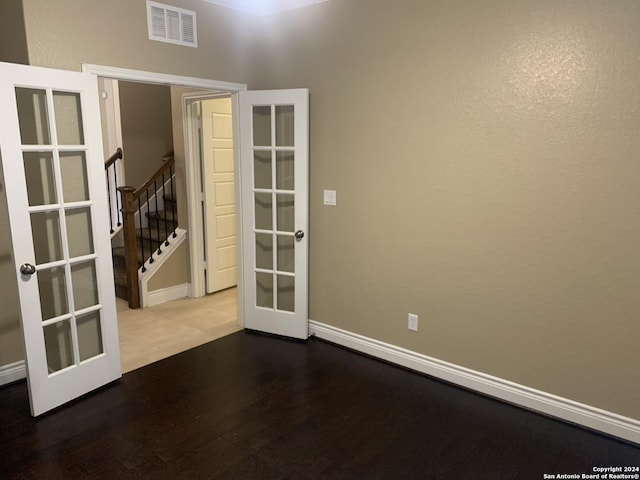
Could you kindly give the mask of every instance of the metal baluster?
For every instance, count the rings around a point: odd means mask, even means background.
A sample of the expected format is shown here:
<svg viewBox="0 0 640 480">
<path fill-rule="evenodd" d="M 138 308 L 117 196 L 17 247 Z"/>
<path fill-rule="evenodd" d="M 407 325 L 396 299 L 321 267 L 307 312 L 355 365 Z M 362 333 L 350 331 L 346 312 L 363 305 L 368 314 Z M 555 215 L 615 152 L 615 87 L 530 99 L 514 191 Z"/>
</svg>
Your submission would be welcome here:
<svg viewBox="0 0 640 480">
<path fill-rule="evenodd" d="M 170 176 L 170 186 L 171 194 L 172 198 L 175 198 L 175 196 L 173 184 L 174 173 L 173 172 L 173 166 L 170 166 L 169 172 Z M 174 227 L 173 234 L 173 238 L 177 238 L 177 234 L 176 231 L 177 227 L 175 219 L 175 211 L 172 207 L 172 219 Z"/>
<path fill-rule="evenodd" d="M 141 243 L 142 263 L 142 268 L 141 270 L 143 273 L 146 272 L 146 261 L 144 253 L 144 240 L 140 234 Z M 140 198 L 139 196 L 138 201 L 138 210 L 139 218 L 140 230 L 142 233 L 142 214 Z M 137 258 L 137 251 L 136 253 L 136 260 Z"/>
<path fill-rule="evenodd" d="M 148 230 L 150 241 L 150 246 L 151 254 L 149 262 L 150 264 L 154 262 L 153 254 L 154 252 L 152 237 L 151 224 L 151 218 L 149 218 L 149 189 L 146 190 L 147 210 L 147 216 Z"/>
<path fill-rule="evenodd" d="M 170 243 L 168 239 L 168 230 L 167 207 L 167 201 L 165 189 L 165 175 L 163 172 L 162 177 L 162 192 L 164 204 L 164 229 L 165 243 L 165 247 L 170 245 Z"/>
<path fill-rule="evenodd" d="M 113 165 L 114 176 L 114 180 L 116 191 L 116 215 L 117 225 L 119 228 L 122 224 L 121 220 L 120 203 L 120 196 L 118 191 L 117 190 L 118 186 L 117 175 L 117 167 L 116 169 L 117 160 Z"/>
<path fill-rule="evenodd" d="M 110 218 L 110 234 L 114 234 L 113 224 L 114 226 L 113 217 L 113 213 L 112 209 L 110 181 L 109 173 L 109 169 L 107 168 L 108 169 L 104 172 L 106 173 L 106 178 L 108 195 L 109 220 Z"/>
<path fill-rule="evenodd" d="M 154 182 L 155 206 L 155 211 L 154 215 L 156 222 L 156 229 L 158 237 L 158 246 L 157 253 L 158 255 L 162 254 L 161 246 L 160 233 L 160 219 L 158 211 L 158 194 L 159 194 L 157 186 L 157 182 L 155 179 Z"/>
</svg>

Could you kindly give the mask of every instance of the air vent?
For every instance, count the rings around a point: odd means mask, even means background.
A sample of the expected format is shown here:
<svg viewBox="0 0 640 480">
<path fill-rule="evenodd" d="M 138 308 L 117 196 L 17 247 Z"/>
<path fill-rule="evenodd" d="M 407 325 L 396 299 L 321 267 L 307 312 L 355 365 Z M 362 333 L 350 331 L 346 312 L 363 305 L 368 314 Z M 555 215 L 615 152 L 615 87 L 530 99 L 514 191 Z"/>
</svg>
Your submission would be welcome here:
<svg viewBox="0 0 640 480">
<path fill-rule="evenodd" d="M 196 13 L 195 12 L 147 0 L 148 27 L 149 39 L 181 45 L 193 47 L 197 47 Z"/>
</svg>

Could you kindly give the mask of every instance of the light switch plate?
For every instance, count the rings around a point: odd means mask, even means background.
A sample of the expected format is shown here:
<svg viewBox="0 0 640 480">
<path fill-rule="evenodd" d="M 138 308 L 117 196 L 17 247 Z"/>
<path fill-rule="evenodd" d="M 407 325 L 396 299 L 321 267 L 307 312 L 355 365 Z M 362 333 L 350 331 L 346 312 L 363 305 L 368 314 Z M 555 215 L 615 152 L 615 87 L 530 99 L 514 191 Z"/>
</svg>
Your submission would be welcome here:
<svg viewBox="0 0 640 480">
<path fill-rule="evenodd" d="M 336 191 L 334 190 L 324 190 L 324 205 L 335 206 L 336 206 Z"/>
</svg>

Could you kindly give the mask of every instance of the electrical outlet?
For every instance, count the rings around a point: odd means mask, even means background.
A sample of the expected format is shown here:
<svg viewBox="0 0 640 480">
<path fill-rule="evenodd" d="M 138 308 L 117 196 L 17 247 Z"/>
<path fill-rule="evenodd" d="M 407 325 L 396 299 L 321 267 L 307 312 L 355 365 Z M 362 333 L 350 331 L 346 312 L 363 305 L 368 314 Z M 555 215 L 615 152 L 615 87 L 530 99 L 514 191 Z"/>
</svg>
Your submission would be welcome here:
<svg viewBox="0 0 640 480">
<path fill-rule="evenodd" d="M 408 329 L 414 331 L 418 332 L 418 315 L 413 314 L 409 313 L 411 314 L 408 314 Z"/>
</svg>

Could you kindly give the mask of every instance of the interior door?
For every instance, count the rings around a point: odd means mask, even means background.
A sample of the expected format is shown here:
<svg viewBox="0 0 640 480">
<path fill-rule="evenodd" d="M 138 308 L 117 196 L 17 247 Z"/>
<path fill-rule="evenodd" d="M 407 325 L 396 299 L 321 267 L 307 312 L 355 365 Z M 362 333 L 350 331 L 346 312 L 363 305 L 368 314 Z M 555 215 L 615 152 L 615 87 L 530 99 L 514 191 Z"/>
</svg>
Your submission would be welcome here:
<svg viewBox="0 0 640 480">
<path fill-rule="evenodd" d="M 114 288 L 108 227 L 109 223 L 99 112 L 97 79 L 92 75 L 11 64 L 0 63 L 0 120 L 0 150 L 8 205 L 14 263 L 17 280 L 32 414 L 36 416 L 121 377 Z"/>
<path fill-rule="evenodd" d="M 252 91 L 239 93 L 242 196 L 243 206 L 243 259 L 244 311 L 246 328 L 301 339 L 308 337 L 308 125 L 308 89 Z"/>
<path fill-rule="evenodd" d="M 236 211 L 235 199 L 232 105 L 230 97 L 202 100 L 202 138 L 205 214 L 205 242 L 207 266 L 206 286 L 208 294 L 237 285 Z"/>
</svg>

